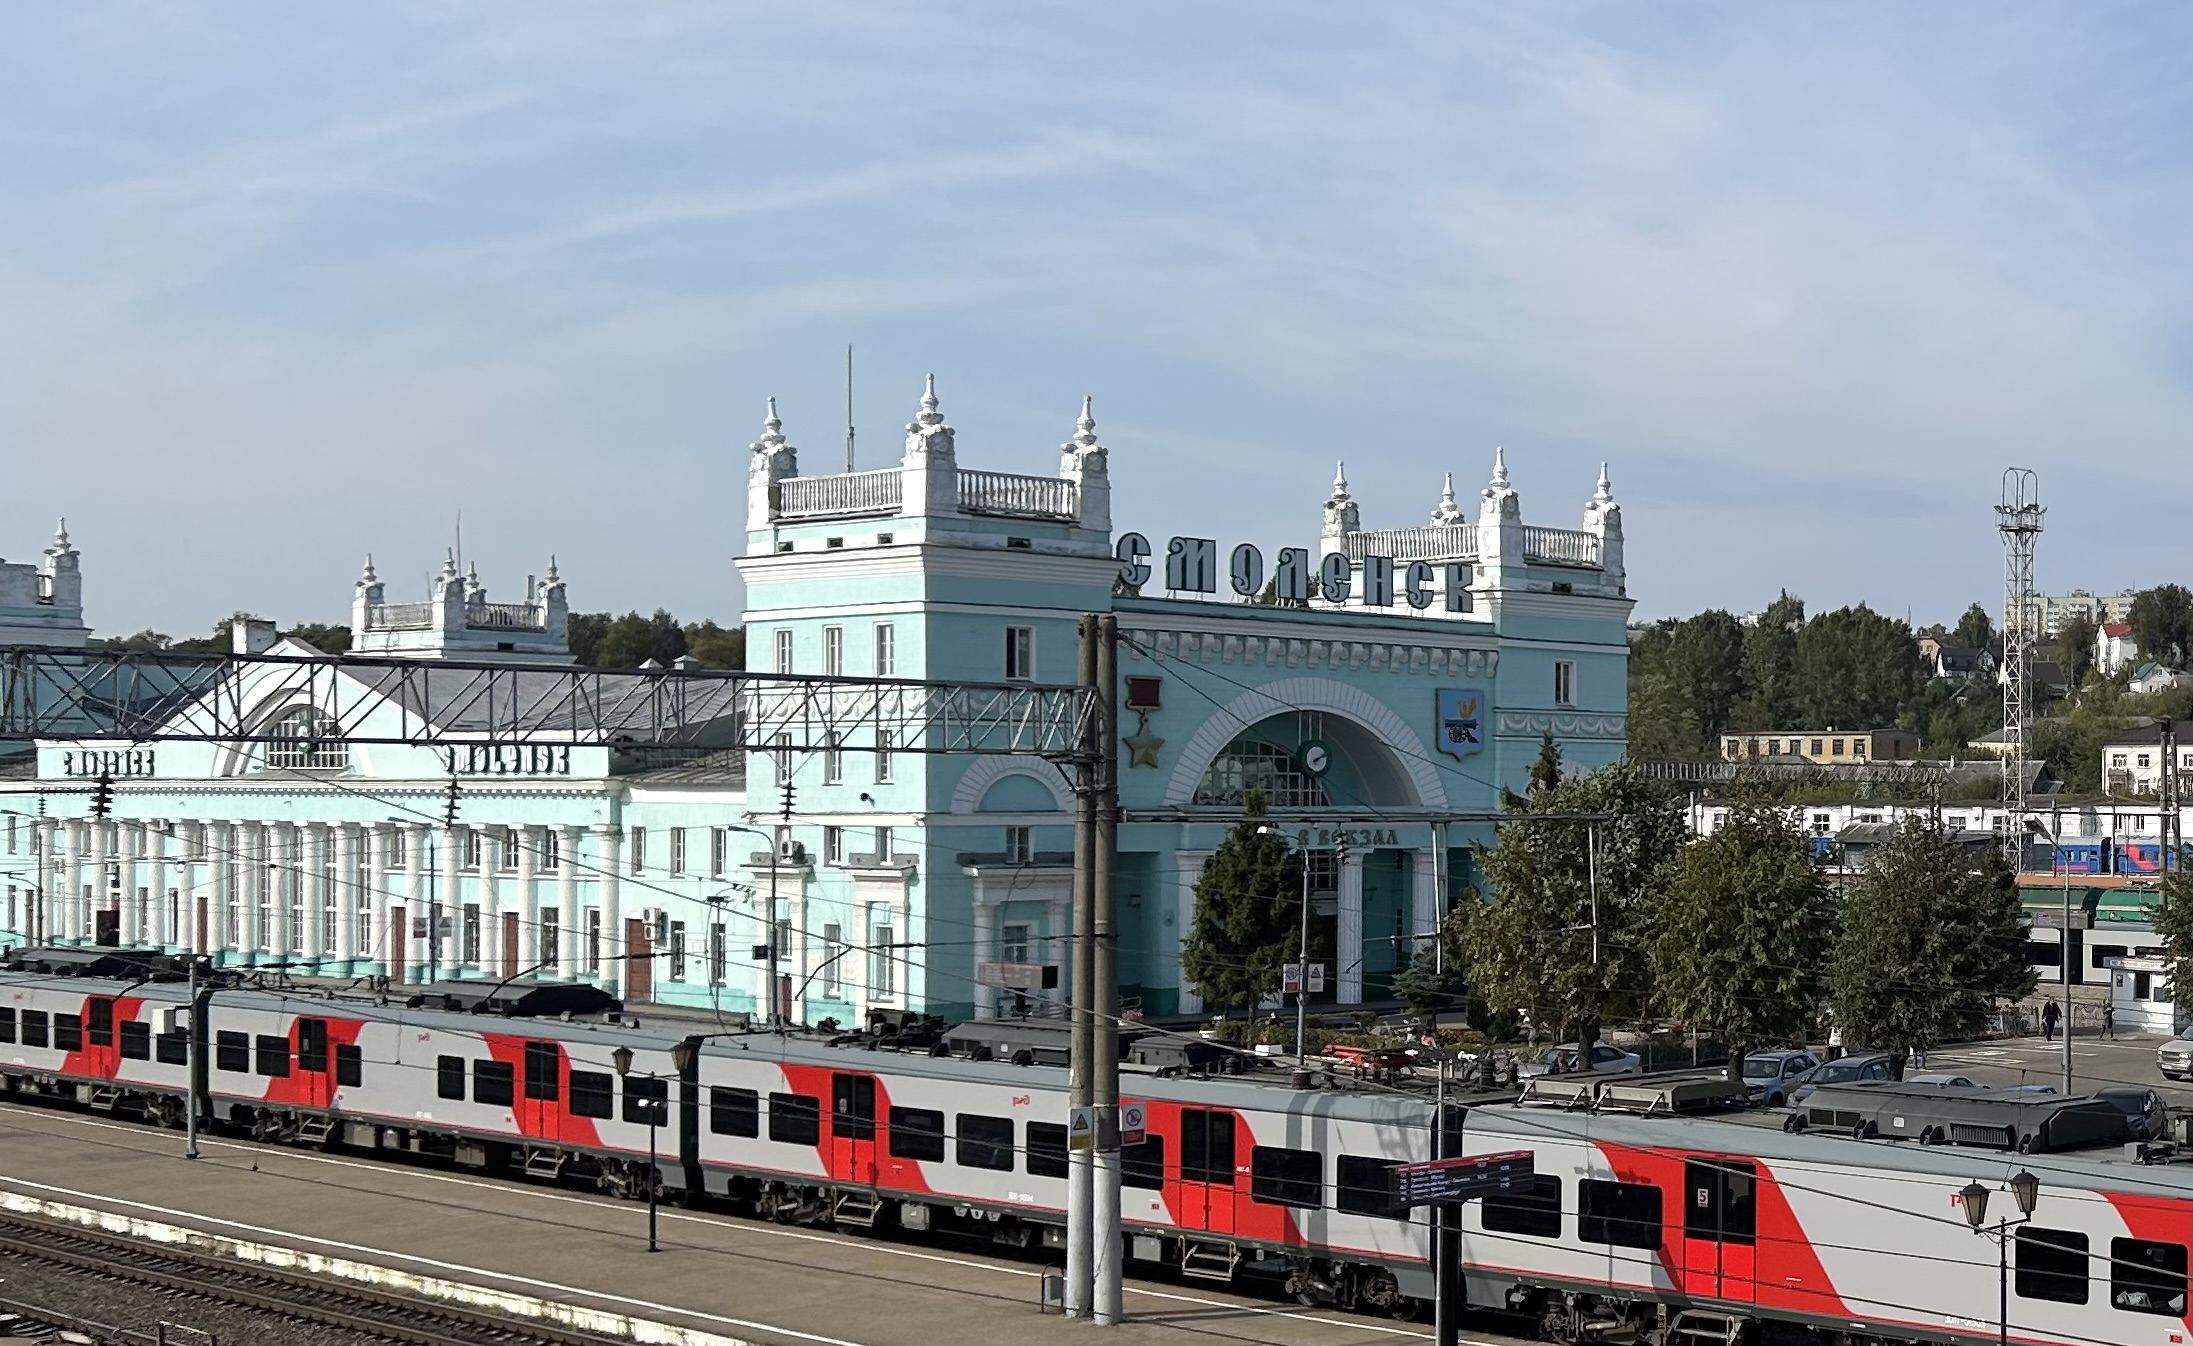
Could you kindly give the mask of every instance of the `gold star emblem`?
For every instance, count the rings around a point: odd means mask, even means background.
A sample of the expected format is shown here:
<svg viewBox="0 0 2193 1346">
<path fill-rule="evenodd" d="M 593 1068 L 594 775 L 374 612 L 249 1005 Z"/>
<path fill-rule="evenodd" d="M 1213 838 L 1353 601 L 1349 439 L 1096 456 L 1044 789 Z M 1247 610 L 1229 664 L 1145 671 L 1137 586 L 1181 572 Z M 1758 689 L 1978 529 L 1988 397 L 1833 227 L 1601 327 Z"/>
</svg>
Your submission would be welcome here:
<svg viewBox="0 0 2193 1346">
<path fill-rule="evenodd" d="M 1138 712 L 1139 719 L 1138 732 L 1134 735 L 1124 737 L 1122 741 L 1129 749 L 1129 767 L 1159 767 L 1158 754 L 1164 743 L 1163 739 L 1150 733 L 1147 712 Z"/>
</svg>

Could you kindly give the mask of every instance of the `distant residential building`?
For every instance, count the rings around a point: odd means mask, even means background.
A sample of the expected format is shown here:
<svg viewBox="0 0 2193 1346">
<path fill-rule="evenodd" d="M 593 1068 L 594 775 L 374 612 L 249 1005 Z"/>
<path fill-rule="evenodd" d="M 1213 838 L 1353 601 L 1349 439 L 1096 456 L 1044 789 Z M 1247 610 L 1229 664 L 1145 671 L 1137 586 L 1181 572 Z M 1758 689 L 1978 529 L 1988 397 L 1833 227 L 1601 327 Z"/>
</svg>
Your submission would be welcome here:
<svg viewBox="0 0 2193 1346">
<path fill-rule="evenodd" d="M 2008 728 L 2001 728 L 1967 741 L 1965 750 L 1972 755 L 2000 758 L 2008 755 L 2011 749 Z"/>
<path fill-rule="evenodd" d="M 1929 657 L 1933 667 L 1933 677 L 1940 679 L 1972 680 L 1988 677 L 1994 673 L 1997 665 L 1994 656 L 1986 649 L 1949 647 L 1937 645 Z M 1927 655 L 1926 642 L 1921 642 L 1922 655 Z"/>
<path fill-rule="evenodd" d="M 1726 734 L 1722 736 L 1722 758 L 1731 762 L 1799 760 L 1819 764 L 1845 764 L 1916 759 L 1919 748 L 1919 735 L 1908 731 L 1892 729 L 1866 730 L 1828 730 Z"/>
<path fill-rule="evenodd" d="M 2132 603 L 2136 596 L 2135 591 L 2127 590 L 2111 595 L 2098 596 L 2076 588 L 2067 595 L 2037 596 L 2035 600 L 2035 616 L 2044 635 L 2054 638 L 2066 622 L 2075 616 L 2082 616 L 2098 625 L 2128 620 Z"/>
<path fill-rule="evenodd" d="M 2133 674 L 2128 684 L 2128 690 L 2135 694 L 2148 695 L 2193 685 L 2193 674 L 2172 671 L 2152 661 L 2141 664 Z"/>
<path fill-rule="evenodd" d="M 2128 621 L 2112 621 L 2100 625 L 2096 640 L 2096 666 L 2105 677 L 2111 675 L 2132 664 L 2138 657 L 2138 647 Z"/>
<path fill-rule="evenodd" d="M 2102 746 L 2102 777 L 2105 789 L 2110 796 L 2158 794 L 2164 771 L 2161 724 L 2148 722 L 2111 736 Z M 2178 787 L 2182 794 L 2193 790 L 2193 734 L 2181 730 L 2176 736 L 2175 752 L 2178 760 Z"/>
</svg>

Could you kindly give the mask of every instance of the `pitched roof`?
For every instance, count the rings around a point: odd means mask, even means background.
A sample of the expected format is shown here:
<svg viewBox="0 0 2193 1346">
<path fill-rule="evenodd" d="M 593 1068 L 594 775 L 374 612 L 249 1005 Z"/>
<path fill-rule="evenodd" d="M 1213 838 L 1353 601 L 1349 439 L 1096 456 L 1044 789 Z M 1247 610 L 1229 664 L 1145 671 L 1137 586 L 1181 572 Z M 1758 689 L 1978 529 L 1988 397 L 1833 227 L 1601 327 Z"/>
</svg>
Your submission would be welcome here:
<svg viewBox="0 0 2193 1346">
<path fill-rule="evenodd" d="M 2111 639 L 2123 638 L 2130 635 L 2133 629 L 2129 622 L 2112 622 L 2104 624 L 2101 628 L 2102 635 Z"/>
</svg>

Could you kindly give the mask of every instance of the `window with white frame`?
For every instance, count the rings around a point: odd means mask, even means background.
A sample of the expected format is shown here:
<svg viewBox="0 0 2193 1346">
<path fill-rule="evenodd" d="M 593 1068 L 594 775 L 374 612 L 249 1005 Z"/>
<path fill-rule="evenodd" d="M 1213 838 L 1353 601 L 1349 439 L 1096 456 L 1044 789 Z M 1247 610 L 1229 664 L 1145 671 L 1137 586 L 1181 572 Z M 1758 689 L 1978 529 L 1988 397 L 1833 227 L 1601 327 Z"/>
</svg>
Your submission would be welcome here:
<svg viewBox="0 0 2193 1346">
<path fill-rule="evenodd" d="M 634 826 L 629 829 L 628 847 L 629 851 L 628 862 L 630 875 L 641 875 L 645 867 L 646 831 L 643 827 Z"/>
<path fill-rule="evenodd" d="M 1556 706 L 1571 706 L 1575 704 L 1575 663 L 1569 660 L 1555 660 L 1553 668 L 1553 701 Z"/>
<path fill-rule="evenodd" d="M 497 868 L 504 871 L 515 871 L 519 866 L 519 854 L 522 843 L 522 835 L 520 829 L 513 827 L 506 827 L 500 830 Z"/>
<path fill-rule="evenodd" d="M 314 707 L 300 706 L 284 712 L 275 723 L 264 760 L 268 768 L 306 770 L 339 770 L 349 767 L 348 750 L 333 719 Z"/>
<path fill-rule="evenodd" d="M 1033 926 L 1028 923 L 1006 923 L 1001 927 L 999 947 L 1000 960 L 1007 963 L 1025 964 L 1031 961 Z"/>
<path fill-rule="evenodd" d="M 1007 826 L 1004 830 L 1004 862 L 1011 865 L 1028 865 L 1033 861 L 1032 830 L 1029 826 Z"/>
<path fill-rule="evenodd" d="M 822 935 L 822 965 L 819 970 L 823 997 L 837 999 L 842 994 L 842 968 L 845 950 L 841 924 L 824 924 Z"/>
<path fill-rule="evenodd" d="M 725 984 L 727 967 L 727 938 L 726 925 L 714 922 L 709 928 L 708 961 L 708 977 L 710 986 L 720 986 Z"/>
<path fill-rule="evenodd" d="M 668 873 L 673 876 L 682 876 L 685 872 L 686 853 L 685 855 L 686 829 L 682 827 L 668 828 L 669 837 Z"/>
<path fill-rule="evenodd" d="M 841 626 L 831 625 L 823 628 L 823 674 L 830 676 L 842 676 L 843 670 L 844 632 Z"/>
<path fill-rule="evenodd" d="M 1004 630 L 1004 677 L 1008 680 L 1034 680 L 1033 628 L 1024 626 L 1006 626 Z"/>
<path fill-rule="evenodd" d="M 771 750 L 775 767 L 776 784 L 780 787 L 790 784 L 792 777 L 792 754 L 790 748 L 791 739 L 789 733 L 777 733 L 771 737 Z"/>
<path fill-rule="evenodd" d="M 478 871 L 482 864 L 483 840 L 482 828 L 467 828 L 463 834 L 462 855 L 462 867 Z"/>
<path fill-rule="evenodd" d="M 539 957 L 543 963 L 552 966 L 560 961 L 560 911 L 555 908 L 543 908 L 539 914 Z M 360 947 L 370 947 L 370 941 L 366 941 Z"/>
<path fill-rule="evenodd" d="M 602 915 L 599 907 L 588 907 L 585 913 L 585 931 L 584 966 L 586 971 L 598 975 L 602 962 Z"/>
<path fill-rule="evenodd" d="M 790 674 L 793 670 L 793 632 L 789 629 L 777 629 L 773 635 L 775 673 Z"/>
<path fill-rule="evenodd" d="M 886 864 L 890 862 L 893 843 L 892 829 L 888 827 L 879 827 L 874 829 L 873 842 L 877 863 Z"/>
<path fill-rule="evenodd" d="M 895 677 L 895 625 L 891 623 L 877 623 L 874 629 L 875 663 L 875 675 L 879 677 Z"/>
<path fill-rule="evenodd" d="M 558 830 L 551 828 L 543 830 L 540 851 L 540 867 L 545 870 L 554 870 L 560 868 L 560 852 L 561 838 Z"/>
<path fill-rule="evenodd" d="M 840 735 L 834 731 L 826 734 L 823 755 L 823 784 L 841 784 L 843 780 L 843 752 L 840 746 Z"/>
<path fill-rule="evenodd" d="M 824 859 L 826 864 L 837 865 L 844 863 L 844 828 L 835 826 L 827 826 L 823 829 L 824 849 Z"/>
<path fill-rule="evenodd" d="M 726 874 L 728 867 L 729 838 L 730 834 L 727 828 L 717 827 L 710 830 L 710 877 L 721 878 Z"/>
<path fill-rule="evenodd" d="M 668 954 L 669 962 L 669 981 L 682 983 L 686 978 L 686 922 L 674 921 L 669 924 Z"/>
<path fill-rule="evenodd" d="M 871 907 L 870 922 L 870 948 L 869 989 L 871 997 L 881 998 L 895 995 L 897 950 L 892 946 L 897 942 L 888 907 Z"/>
<path fill-rule="evenodd" d="M 874 754 L 876 784 L 887 784 L 893 781 L 893 750 L 895 746 L 895 736 L 892 730 L 878 729 L 876 733 L 876 746 Z"/>
</svg>

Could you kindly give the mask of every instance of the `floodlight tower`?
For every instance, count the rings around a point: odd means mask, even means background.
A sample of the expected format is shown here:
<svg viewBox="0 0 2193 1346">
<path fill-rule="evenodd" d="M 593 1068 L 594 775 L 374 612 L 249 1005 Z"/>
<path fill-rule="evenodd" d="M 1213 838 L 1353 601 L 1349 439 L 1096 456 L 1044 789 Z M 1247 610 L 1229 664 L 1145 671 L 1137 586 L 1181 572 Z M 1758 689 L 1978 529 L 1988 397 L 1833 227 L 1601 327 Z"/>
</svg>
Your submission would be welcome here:
<svg viewBox="0 0 2193 1346">
<path fill-rule="evenodd" d="M 1997 513 L 2005 560 L 2005 603 L 2002 674 L 2005 743 L 2003 797 L 2014 818 L 2006 833 L 2014 848 L 2023 834 L 2020 824 L 2027 807 L 2025 784 L 2026 732 L 2031 710 L 2030 660 L 2038 636 L 2039 612 L 2033 582 L 2036 544 L 2043 527 L 2044 508 L 2039 503 L 2036 473 L 2014 466 L 2004 471 Z"/>
</svg>

